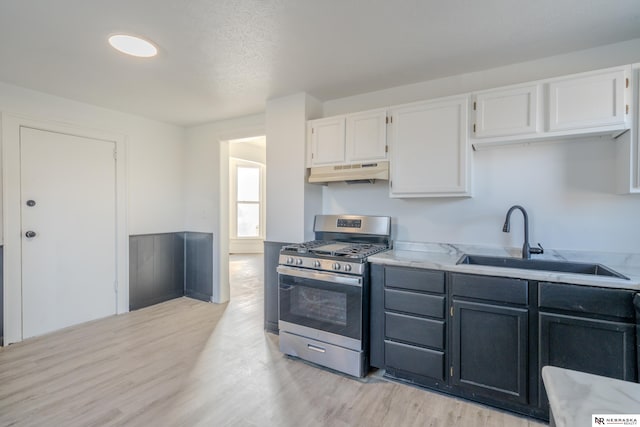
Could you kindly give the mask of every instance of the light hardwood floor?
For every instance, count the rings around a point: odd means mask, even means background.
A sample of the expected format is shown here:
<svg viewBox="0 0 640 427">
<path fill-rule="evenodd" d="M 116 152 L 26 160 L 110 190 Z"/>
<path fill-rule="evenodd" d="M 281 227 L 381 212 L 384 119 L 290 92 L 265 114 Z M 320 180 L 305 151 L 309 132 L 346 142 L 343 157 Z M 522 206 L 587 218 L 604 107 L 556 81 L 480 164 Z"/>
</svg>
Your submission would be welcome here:
<svg viewBox="0 0 640 427">
<path fill-rule="evenodd" d="M 92 322 L 0 349 L 0 426 L 92 426 L 115 425 L 140 426 L 504 426 L 525 427 L 538 423 L 479 405 L 371 376 L 361 381 L 324 370 L 284 356 L 278 351 L 278 336 L 263 332 L 262 256 L 253 255 L 231 256 L 232 298 L 228 304 L 218 305 L 182 298 L 137 311 Z"/>
</svg>

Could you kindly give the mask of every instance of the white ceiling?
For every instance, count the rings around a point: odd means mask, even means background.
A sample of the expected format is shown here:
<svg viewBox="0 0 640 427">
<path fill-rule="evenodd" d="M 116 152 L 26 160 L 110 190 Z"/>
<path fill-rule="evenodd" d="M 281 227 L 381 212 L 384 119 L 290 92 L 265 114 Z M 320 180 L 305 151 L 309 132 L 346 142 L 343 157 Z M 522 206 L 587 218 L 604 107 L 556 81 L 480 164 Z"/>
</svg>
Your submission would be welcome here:
<svg viewBox="0 0 640 427">
<path fill-rule="evenodd" d="M 588 48 L 640 37 L 640 0 L 109 0 L 0 0 L 0 81 L 184 126 L 264 111 L 265 100 L 304 91 L 322 100 L 326 100 Z M 121 31 L 145 36 L 160 46 L 160 55 L 153 59 L 137 59 L 120 54 L 107 44 L 107 36 Z"/>
</svg>

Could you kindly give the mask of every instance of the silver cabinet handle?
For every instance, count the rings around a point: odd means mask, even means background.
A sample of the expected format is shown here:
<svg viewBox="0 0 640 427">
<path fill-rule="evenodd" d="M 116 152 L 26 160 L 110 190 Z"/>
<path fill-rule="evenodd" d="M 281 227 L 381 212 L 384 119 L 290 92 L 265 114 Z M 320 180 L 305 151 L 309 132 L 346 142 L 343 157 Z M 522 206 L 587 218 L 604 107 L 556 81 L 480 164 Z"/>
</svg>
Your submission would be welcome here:
<svg viewBox="0 0 640 427">
<path fill-rule="evenodd" d="M 279 274 L 284 275 L 315 280 L 360 287 L 362 287 L 362 277 L 358 276 L 352 276 L 344 274 L 330 273 L 318 272 L 314 270 L 284 266 L 278 266 L 276 270 Z"/>
<path fill-rule="evenodd" d="M 326 349 L 321 347 L 310 344 L 307 345 L 307 346 L 309 350 L 312 350 L 321 353 L 325 353 L 326 351 Z"/>
</svg>

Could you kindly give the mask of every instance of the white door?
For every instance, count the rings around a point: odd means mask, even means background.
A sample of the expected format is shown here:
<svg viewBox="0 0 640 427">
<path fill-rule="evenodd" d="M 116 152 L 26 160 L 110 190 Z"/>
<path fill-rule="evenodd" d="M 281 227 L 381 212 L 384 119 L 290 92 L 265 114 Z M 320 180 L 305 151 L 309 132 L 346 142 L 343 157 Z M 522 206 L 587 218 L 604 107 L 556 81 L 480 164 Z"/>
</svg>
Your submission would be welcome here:
<svg viewBox="0 0 640 427">
<path fill-rule="evenodd" d="M 533 85 L 493 90 L 479 93 L 475 96 L 474 107 L 475 112 L 474 137 L 479 138 L 506 136 L 534 133 L 538 132 L 538 101 L 541 85 L 535 84 Z"/>
<path fill-rule="evenodd" d="M 116 314 L 116 192 L 115 143 L 23 127 L 20 131 L 21 172 L 23 338 L 35 336 L 83 322 Z M 26 237 L 29 232 L 35 233 L 35 237 Z"/>
<path fill-rule="evenodd" d="M 470 194 L 467 118 L 468 101 L 467 96 L 456 96 L 392 108 L 391 143 L 390 164 L 391 168 L 390 181 L 390 196 L 395 198 L 414 197 L 456 197 Z"/>
<path fill-rule="evenodd" d="M 380 109 L 349 115 L 346 119 L 346 139 L 347 161 L 354 162 L 376 160 L 383 160 L 387 158 L 386 141 L 386 129 L 387 109 Z"/>
<path fill-rule="evenodd" d="M 314 166 L 318 166 L 334 164 L 340 164 L 345 162 L 345 121 L 344 117 L 331 117 L 333 118 L 319 119 L 311 122 L 312 158 L 310 163 Z"/>
<path fill-rule="evenodd" d="M 605 126 L 624 125 L 626 118 L 626 111 L 628 88 L 628 67 L 604 70 L 556 80 L 548 83 L 549 99 L 549 114 L 548 131 L 592 128 Z"/>
</svg>

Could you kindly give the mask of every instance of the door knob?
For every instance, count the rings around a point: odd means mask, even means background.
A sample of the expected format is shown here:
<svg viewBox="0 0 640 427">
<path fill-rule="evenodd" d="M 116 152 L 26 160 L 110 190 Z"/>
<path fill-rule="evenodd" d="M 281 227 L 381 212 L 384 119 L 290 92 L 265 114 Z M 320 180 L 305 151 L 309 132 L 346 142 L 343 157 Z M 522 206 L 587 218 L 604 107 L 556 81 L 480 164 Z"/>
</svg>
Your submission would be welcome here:
<svg viewBox="0 0 640 427">
<path fill-rule="evenodd" d="M 30 230 L 26 232 L 25 235 L 28 238 L 32 238 L 36 236 L 36 232 Z"/>
</svg>

